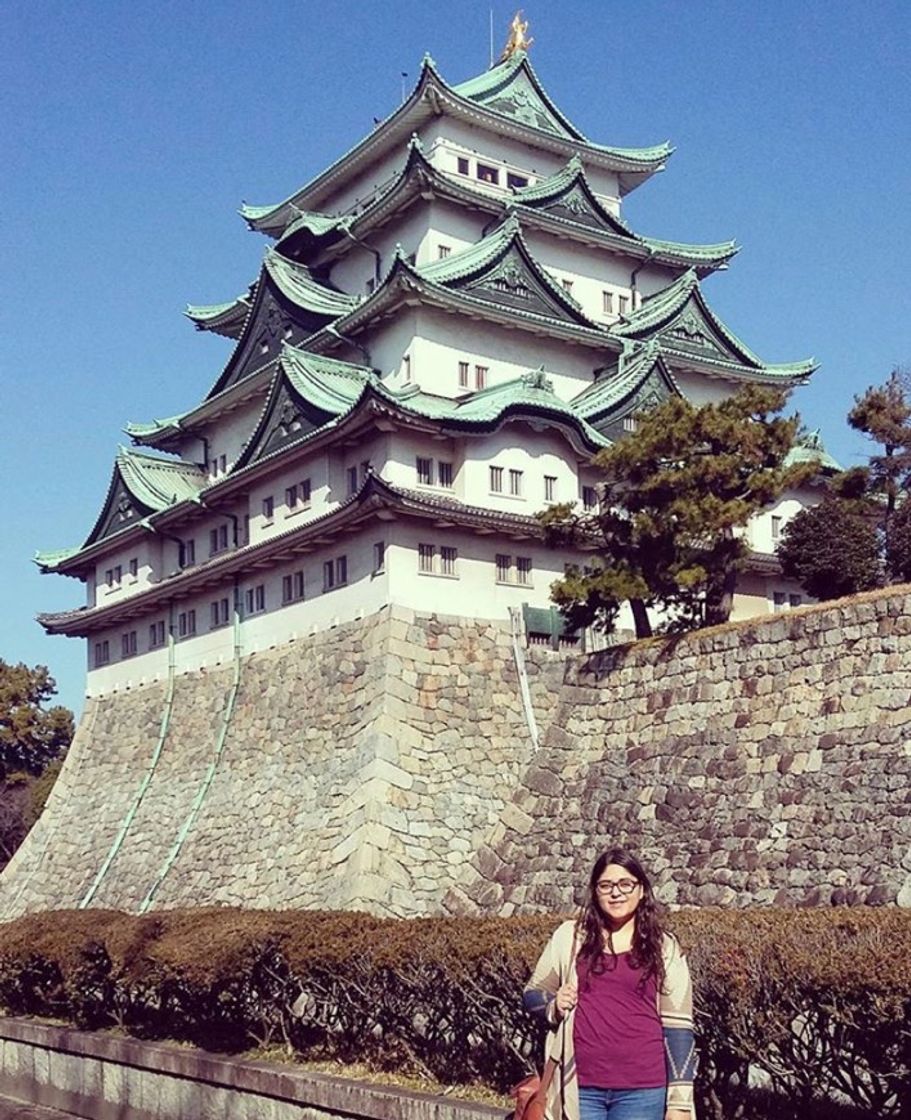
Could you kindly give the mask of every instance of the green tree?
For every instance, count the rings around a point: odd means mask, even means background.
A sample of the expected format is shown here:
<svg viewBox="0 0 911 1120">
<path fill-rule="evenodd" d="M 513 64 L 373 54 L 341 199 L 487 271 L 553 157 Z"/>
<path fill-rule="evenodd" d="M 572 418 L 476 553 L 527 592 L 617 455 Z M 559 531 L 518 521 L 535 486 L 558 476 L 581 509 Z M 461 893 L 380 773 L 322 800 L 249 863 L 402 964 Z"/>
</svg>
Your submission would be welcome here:
<svg viewBox="0 0 911 1120">
<path fill-rule="evenodd" d="M 848 415 L 849 424 L 879 446 L 879 450 L 871 455 L 866 473 L 868 494 L 878 501 L 885 556 L 890 577 L 895 578 L 900 575 L 892 566 L 892 558 L 898 554 L 890 542 L 893 521 L 900 505 L 906 496 L 911 475 L 911 403 L 907 388 L 907 374 L 895 367 L 884 385 L 870 387 L 861 396 L 855 397 L 855 403 Z"/>
<path fill-rule="evenodd" d="M 819 600 L 830 600 L 876 587 L 882 583 L 882 568 L 877 531 L 867 505 L 859 501 L 845 499 L 833 493 L 816 506 L 800 510 L 784 527 L 777 552 L 784 576 L 798 581 L 808 594 Z"/>
<path fill-rule="evenodd" d="M 72 711 L 62 706 L 46 707 L 47 701 L 56 694 L 56 684 L 45 666 L 29 667 L 22 663 L 13 666 L 0 658 L 0 780 L 16 772 L 39 775 L 48 764 L 64 752 L 72 739 L 74 729 Z"/>
<path fill-rule="evenodd" d="M 636 431 L 597 455 L 593 461 L 601 473 L 601 499 L 599 511 L 579 514 L 571 506 L 554 507 L 540 515 L 553 543 L 586 542 L 597 548 L 597 558 L 581 568 L 574 568 L 552 586 L 552 595 L 570 622 L 611 628 L 624 598 L 632 604 L 638 637 L 649 635 L 648 606 L 661 607 L 669 617 L 667 629 L 690 629 L 722 623 L 730 616 L 737 573 L 749 551 L 740 530 L 787 487 L 798 484 L 815 472 L 814 464 L 785 465 L 798 428 L 798 419 L 780 417 L 786 393 L 750 386 L 727 400 L 697 407 L 676 395 L 639 416 Z"/>
</svg>

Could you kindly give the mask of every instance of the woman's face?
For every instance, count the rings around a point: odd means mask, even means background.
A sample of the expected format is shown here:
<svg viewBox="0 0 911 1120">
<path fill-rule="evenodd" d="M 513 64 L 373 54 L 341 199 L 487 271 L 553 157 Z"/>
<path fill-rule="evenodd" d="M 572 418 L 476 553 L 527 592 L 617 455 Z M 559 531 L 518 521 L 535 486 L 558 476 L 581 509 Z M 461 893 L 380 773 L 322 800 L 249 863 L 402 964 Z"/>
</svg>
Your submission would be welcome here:
<svg viewBox="0 0 911 1120">
<path fill-rule="evenodd" d="M 629 870 L 618 864 L 607 864 L 596 883 L 596 899 L 599 908 L 612 925 L 620 925 L 633 916 L 641 901 L 642 895 L 642 887 Z"/>
</svg>

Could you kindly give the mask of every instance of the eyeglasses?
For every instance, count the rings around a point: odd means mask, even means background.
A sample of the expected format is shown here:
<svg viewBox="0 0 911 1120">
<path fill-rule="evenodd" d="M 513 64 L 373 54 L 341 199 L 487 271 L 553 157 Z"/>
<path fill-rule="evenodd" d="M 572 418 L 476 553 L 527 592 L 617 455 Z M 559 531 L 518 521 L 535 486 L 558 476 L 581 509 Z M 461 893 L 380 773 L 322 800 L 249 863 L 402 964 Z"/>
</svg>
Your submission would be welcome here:
<svg viewBox="0 0 911 1120">
<path fill-rule="evenodd" d="M 638 881 L 630 878 L 625 878 L 618 880 L 601 880 L 596 885 L 596 889 L 599 894 L 608 895 L 612 895 L 618 893 L 622 896 L 630 896 L 639 884 Z"/>
</svg>

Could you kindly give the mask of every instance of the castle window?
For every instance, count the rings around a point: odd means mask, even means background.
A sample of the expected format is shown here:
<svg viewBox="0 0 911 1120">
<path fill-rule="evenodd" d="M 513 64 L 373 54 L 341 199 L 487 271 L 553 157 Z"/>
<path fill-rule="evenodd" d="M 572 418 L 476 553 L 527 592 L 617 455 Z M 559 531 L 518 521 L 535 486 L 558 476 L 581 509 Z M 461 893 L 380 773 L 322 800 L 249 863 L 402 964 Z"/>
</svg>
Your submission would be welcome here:
<svg viewBox="0 0 911 1120">
<path fill-rule="evenodd" d="M 226 597 L 210 602 L 210 629 L 216 629 L 228 625 L 230 612 L 229 601 Z"/>
<path fill-rule="evenodd" d="M 532 561 L 530 557 L 516 556 L 516 582 L 521 585 L 529 587 L 532 583 Z"/>
<path fill-rule="evenodd" d="M 210 531 L 210 556 L 216 555 L 224 551 L 228 548 L 228 524 L 224 523 Z"/>
<path fill-rule="evenodd" d="M 440 548 L 441 570 L 441 574 L 445 576 L 454 577 L 457 575 L 456 567 L 458 554 L 457 548 L 450 546 L 444 546 Z"/>
<path fill-rule="evenodd" d="M 374 543 L 373 548 L 373 575 L 377 575 L 382 574 L 385 570 L 385 541 L 379 541 Z"/>
<path fill-rule="evenodd" d="M 523 470 L 510 469 L 509 474 L 509 492 L 511 496 L 518 497 L 522 497 L 523 485 Z"/>
<path fill-rule="evenodd" d="M 544 476 L 544 500 L 547 501 L 552 502 L 556 500 L 556 486 L 557 480 L 556 476 Z"/>
<path fill-rule="evenodd" d="M 149 628 L 149 645 L 150 649 L 160 648 L 165 645 L 166 634 L 165 621 L 162 619 L 151 624 Z"/>
<path fill-rule="evenodd" d="M 572 294 L 573 288 L 573 281 L 569 279 L 564 278 L 562 281 L 562 286 L 564 290 L 568 294 Z"/>
<path fill-rule="evenodd" d="M 453 485 L 453 463 L 444 461 L 438 461 L 437 465 L 438 479 L 438 485 L 442 488 L 451 489 Z"/>
<path fill-rule="evenodd" d="M 108 664 L 110 660 L 110 656 L 109 641 L 105 640 L 95 644 L 94 651 L 94 665 L 97 667 Z"/>
<path fill-rule="evenodd" d="M 488 367 L 481 365 L 475 365 L 475 385 L 477 390 L 483 390 L 487 386 Z"/>
<path fill-rule="evenodd" d="M 418 485 L 431 486 L 433 483 L 433 462 L 432 458 L 416 457 L 416 472 Z"/>
<path fill-rule="evenodd" d="M 133 630 L 121 634 L 121 654 L 122 658 L 127 658 L 133 656 L 137 653 L 137 632 Z"/>
<path fill-rule="evenodd" d="M 196 635 L 196 613 L 195 609 L 191 609 L 181 612 L 178 616 L 178 638 L 184 638 Z"/>
<path fill-rule="evenodd" d="M 520 189 L 526 187 L 528 184 L 528 177 L 509 172 L 507 174 L 507 186 L 512 189 Z"/>
<path fill-rule="evenodd" d="M 285 501 L 287 509 L 289 513 L 293 512 L 298 509 L 309 507 L 311 499 L 311 483 L 309 478 L 303 480 L 299 483 L 293 484 L 285 490 Z"/>
<path fill-rule="evenodd" d="M 614 312 L 614 305 L 613 292 L 604 290 L 602 293 L 602 309 L 604 314 L 612 315 Z"/>
<path fill-rule="evenodd" d="M 438 247 L 438 259 L 444 259 L 450 256 L 451 248 L 450 246 L 440 244 Z"/>
<path fill-rule="evenodd" d="M 623 432 L 635 432 L 637 428 L 637 421 L 635 416 L 628 416 L 623 418 L 622 425 Z"/>
<path fill-rule="evenodd" d="M 138 577 L 139 562 L 137 557 L 129 559 L 128 565 L 128 569 L 131 579 L 135 581 Z"/>
<path fill-rule="evenodd" d="M 591 511 L 596 509 L 598 505 L 598 496 L 595 487 L 591 486 L 582 486 L 582 502 L 583 506 L 586 511 Z"/>
<path fill-rule="evenodd" d="M 346 585 L 348 580 L 347 571 L 347 557 L 344 555 L 323 563 L 323 587 L 324 593 L 337 587 Z"/>
<path fill-rule="evenodd" d="M 496 580 L 499 583 L 506 583 L 510 582 L 511 565 L 511 556 L 507 554 L 496 554 L 495 560 Z"/>
<path fill-rule="evenodd" d="M 777 541 L 780 539 L 782 527 L 783 519 L 781 516 L 773 515 L 771 518 L 771 536 L 773 541 Z"/>
<path fill-rule="evenodd" d="M 285 604 L 301 600 L 305 597 L 304 572 L 300 570 L 289 575 L 284 576 L 282 582 L 282 600 Z"/>
<path fill-rule="evenodd" d="M 262 499 L 262 514 L 264 522 L 269 523 L 273 522 L 274 512 L 274 499 L 271 495 Z"/>
<path fill-rule="evenodd" d="M 434 569 L 435 546 L 433 544 L 419 543 L 418 548 L 418 571 L 425 574 L 432 574 Z"/>
<path fill-rule="evenodd" d="M 499 185 L 499 170 L 491 165 L 479 163 L 477 165 L 476 174 L 477 180 L 495 185 Z"/>
<path fill-rule="evenodd" d="M 374 292 L 376 286 L 376 282 L 375 278 L 371 277 L 366 280 L 365 285 L 365 291 L 368 296 Z"/>
<path fill-rule="evenodd" d="M 265 585 L 260 584 L 253 587 L 247 588 L 245 594 L 245 611 L 246 615 L 251 615 L 264 612 L 266 606 L 265 589 Z"/>
<path fill-rule="evenodd" d="M 629 307 L 629 298 L 623 294 L 618 297 L 618 306 L 619 314 L 623 315 L 627 314 Z"/>
<path fill-rule="evenodd" d="M 802 599 L 801 595 L 797 594 L 790 594 L 789 597 L 789 606 L 792 608 L 796 608 L 802 605 Z"/>
<path fill-rule="evenodd" d="M 195 539 L 188 539 L 180 542 L 178 549 L 178 562 L 180 569 L 195 565 Z"/>
<path fill-rule="evenodd" d="M 503 483 L 504 471 L 502 467 L 492 466 L 489 469 L 490 489 L 491 493 L 499 494 L 503 492 Z"/>
<path fill-rule="evenodd" d="M 403 381 L 410 383 L 412 378 L 411 361 L 410 355 L 403 355 L 402 364 Z"/>
<path fill-rule="evenodd" d="M 458 366 L 458 386 L 461 388 L 469 388 L 469 363 L 466 361 L 459 361 Z"/>
<path fill-rule="evenodd" d="M 777 613 L 787 609 L 787 594 L 778 590 L 773 593 L 773 610 Z"/>
<path fill-rule="evenodd" d="M 358 469 L 356 466 L 348 467 L 346 472 L 347 482 L 347 490 L 348 496 L 352 496 L 357 492 L 359 483 L 358 478 Z"/>
<path fill-rule="evenodd" d="M 457 170 L 459 174 L 468 175 L 470 170 L 469 165 L 469 160 L 464 157 L 457 157 Z"/>
</svg>

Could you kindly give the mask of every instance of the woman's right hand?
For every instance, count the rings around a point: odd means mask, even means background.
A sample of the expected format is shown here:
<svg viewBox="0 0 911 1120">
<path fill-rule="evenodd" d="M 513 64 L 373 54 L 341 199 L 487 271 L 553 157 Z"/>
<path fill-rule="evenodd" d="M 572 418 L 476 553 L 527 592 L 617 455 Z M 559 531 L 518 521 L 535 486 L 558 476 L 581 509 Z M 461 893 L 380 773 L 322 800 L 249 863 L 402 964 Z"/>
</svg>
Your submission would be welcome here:
<svg viewBox="0 0 911 1120">
<path fill-rule="evenodd" d="M 578 988 L 576 979 L 574 978 L 565 983 L 557 990 L 555 1000 L 558 1014 L 561 1018 L 574 1008 L 577 1002 L 578 996 Z"/>
</svg>

